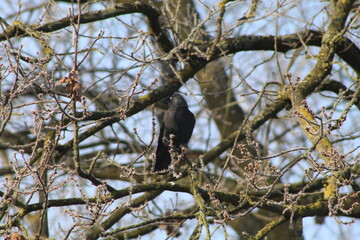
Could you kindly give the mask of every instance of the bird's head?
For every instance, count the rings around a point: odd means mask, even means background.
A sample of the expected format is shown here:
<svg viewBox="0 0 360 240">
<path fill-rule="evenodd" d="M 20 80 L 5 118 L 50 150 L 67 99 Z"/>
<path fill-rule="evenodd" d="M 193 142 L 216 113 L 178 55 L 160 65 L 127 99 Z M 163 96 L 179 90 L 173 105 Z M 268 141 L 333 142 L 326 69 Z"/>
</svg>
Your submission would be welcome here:
<svg viewBox="0 0 360 240">
<path fill-rule="evenodd" d="M 169 97 L 161 101 L 165 103 L 169 106 L 169 108 L 185 107 L 188 107 L 188 105 L 184 98 L 180 95 L 180 94 L 176 93 Z"/>
</svg>

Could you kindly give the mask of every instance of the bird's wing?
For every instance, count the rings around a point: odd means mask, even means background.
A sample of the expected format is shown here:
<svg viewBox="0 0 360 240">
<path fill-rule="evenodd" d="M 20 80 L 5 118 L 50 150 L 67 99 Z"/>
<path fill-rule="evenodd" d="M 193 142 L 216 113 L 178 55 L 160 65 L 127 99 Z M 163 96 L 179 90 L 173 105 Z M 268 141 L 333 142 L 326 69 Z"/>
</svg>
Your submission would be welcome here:
<svg viewBox="0 0 360 240">
<path fill-rule="evenodd" d="M 176 111 L 175 118 L 178 127 L 176 136 L 177 136 L 179 145 L 183 144 L 186 145 L 190 139 L 192 134 L 195 123 L 195 118 L 192 112 L 190 111 L 186 108 L 181 108 Z"/>
</svg>

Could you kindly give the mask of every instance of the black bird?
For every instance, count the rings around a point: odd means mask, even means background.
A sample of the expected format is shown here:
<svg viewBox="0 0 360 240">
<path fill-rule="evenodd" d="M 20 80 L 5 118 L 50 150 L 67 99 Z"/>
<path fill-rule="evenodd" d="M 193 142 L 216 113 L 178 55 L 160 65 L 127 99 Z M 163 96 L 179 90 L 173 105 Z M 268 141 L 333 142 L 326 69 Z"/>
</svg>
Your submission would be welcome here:
<svg viewBox="0 0 360 240">
<path fill-rule="evenodd" d="M 175 151 L 179 151 L 181 145 L 186 145 L 189 141 L 191 137 L 195 123 L 195 118 L 192 112 L 188 108 L 188 106 L 184 98 L 180 95 L 176 93 L 166 100 L 169 107 L 164 116 L 160 131 L 158 140 L 158 144 L 156 152 L 156 159 L 154 169 L 155 171 L 159 171 L 167 169 L 171 163 L 171 157 L 169 152 L 170 148 L 170 143 L 172 140 L 172 145 Z M 171 140 L 170 141 L 170 135 L 174 135 Z"/>
</svg>

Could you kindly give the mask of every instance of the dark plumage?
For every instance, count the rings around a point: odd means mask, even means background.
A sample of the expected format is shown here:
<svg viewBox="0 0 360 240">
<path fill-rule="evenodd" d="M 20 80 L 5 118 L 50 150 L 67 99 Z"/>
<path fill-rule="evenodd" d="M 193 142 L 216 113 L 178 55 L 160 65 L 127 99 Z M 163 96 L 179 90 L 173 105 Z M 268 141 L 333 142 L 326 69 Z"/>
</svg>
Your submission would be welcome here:
<svg viewBox="0 0 360 240">
<path fill-rule="evenodd" d="M 154 169 L 155 171 L 159 171 L 167 169 L 171 163 L 171 157 L 169 152 L 170 148 L 170 135 L 173 134 L 172 143 L 175 151 L 180 151 L 180 145 L 186 145 L 189 141 L 191 137 L 195 123 L 195 118 L 192 112 L 188 110 L 188 105 L 182 96 L 178 94 L 174 94 L 173 96 L 168 99 L 167 103 L 169 107 L 164 116 L 160 131 L 158 140 L 158 144 L 156 152 L 156 159 Z"/>
</svg>

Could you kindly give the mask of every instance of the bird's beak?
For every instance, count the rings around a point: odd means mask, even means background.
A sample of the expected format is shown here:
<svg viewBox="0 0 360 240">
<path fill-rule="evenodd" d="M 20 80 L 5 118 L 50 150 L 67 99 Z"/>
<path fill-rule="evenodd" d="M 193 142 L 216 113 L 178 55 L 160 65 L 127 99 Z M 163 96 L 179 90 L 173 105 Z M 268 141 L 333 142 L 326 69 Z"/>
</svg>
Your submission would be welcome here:
<svg viewBox="0 0 360 240">
<path fill-rule="evenodd" d="M 161 109 L 165 110 L 168 109 L 169 99 L 169 97 L 166 98 L 161 100 L 156 103 L 156 106 Z"/>
<path fill-rule="evenodd" d="M 170 98 L 171 97 L 166 97 L 168 98 L 165 98 L 159 101 L 160 104 L 163 104 L 168 105 Z"/>
</svg>

